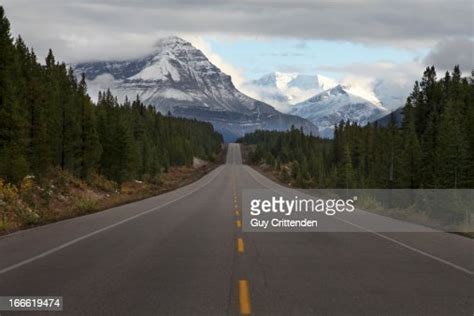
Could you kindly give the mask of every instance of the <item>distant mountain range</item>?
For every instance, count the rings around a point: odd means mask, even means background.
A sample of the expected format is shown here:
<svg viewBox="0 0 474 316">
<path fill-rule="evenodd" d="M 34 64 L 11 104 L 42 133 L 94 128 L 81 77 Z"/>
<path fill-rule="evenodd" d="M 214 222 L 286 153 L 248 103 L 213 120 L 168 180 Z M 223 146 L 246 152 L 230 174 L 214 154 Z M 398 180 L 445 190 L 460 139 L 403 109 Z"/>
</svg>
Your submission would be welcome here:
<svg viewBox="0 0 474 316">
<path fill-rule="evenodd" d="M 308 119 L 319 128 L 321 137 L 333 138 L 334 125 L 342 120 L 349 120 L 362 125 L 372 122 L 386 115 L 404 104 L 404 99 L 393 94 L 382 79 L 375 80 L 371 87 L 356 84 L 340 84 L 336 80 L 320 75 L 275 72 L 263 76 L 258 79 L 248 82 L 244 86 L 246 90 L 251 91 L 256 96 L 266 102 L 273 105 L 287 113 L 292 114 Z"/>
<path fill-rule="evenodd" d="M 322 92 L 302 102 L 295 105 L 291 108 L 290 113 L 296 115 L 306 118 L 318 126 L 321 137 L 333 138 L 334 126 L 342 120 L 356 122 L 361 125 L 365 125 L 389 114 L 391 112 L 383 107 L 350 92 L 348 88 L 342 85 L 341 84 Z"/>
<path fill-rule="evenodd" d="M 343 120 L 349 120 L 363 125 L 381 118 L 404 104 L 403 99 L 392 95 L 383 80 L 378 80 L 369 88 L 352 84 L 341 84 L 336 80 L 318 74 L 314 75 L 293 73 L 273 72 L 245 84 L 241 87 L 258 97 L 259 101 L 240 92 L 233 84 L 231 78 L 210 62 L 204 54 L 190 43 L 178 37 L 171 36 L 158 41 L 153 53 L 141 58 L 119 61 L 88 62 L 75 65 L 76 74 L 85 73 L 91 95 L 96 95 L 99 91 L 109 89 L 122 100 L 127 96 L 131 99 L 138 95 L 145 104 L 151 104 L 163 113 L 211 122 L 217 130 L 223 134 L 226 141 L 231 141 L 257 129 L 280 130 L 287 130 L 293 125 L 298 128 L 302 127 L 308 133 L 328 138 L 333 137 L 334 125 Z"/>
<path fill-rule="evenodd" d="M 325 90 L 332 88 L 338 84 L 336 81 L 321 75 L 313 75 L 293 73 L 274 72 L 263 76 L 261 78 L 245 83 L 244 88 L 254 91 L 261 100 L 265 100 L 271 104 L 279 107 L 288 111 L 291 107 L 291 105 L 301 102 L 310 97 Z"/>
<path fill-rule="evenodd" d="M 296 73 L 272 72 L 254 80 L 246 82 L 243 86 L 247 91 L 251 91 L 254 96 L 263 101 L 276 106 L 285 112 L 289 112 L 293 105 L 302 102 L 315 95 L 341 84 L 347 92 L 359 97 L 363 98 L 376 105 L 380 105 L 391 111 L 395 110 L 405 104 L 405 93 L 400 91 L 393 91 L 394 89 L 382 79 L 376 79 L 371 84 L 362 85 L 356 81 L 350 84 L 346 82 L 341 83 L 334 79 L 318 74 L 313 75 Z"/>
<path fill-rule="evenodd" d="M 237 90 L 233 84 L 230 77 L 210 62 L 202 52 L 183 39 L 176 37 L 168 37 L 159 40 L 153 53 L 142 58 L 121 61 L 91 62 L 78 64 L 74 66 L 76 74 L 84 73 L 88 81 L 89 91 L 92 95 L 101 90 L 109 89 L 122 100 L 126 96 L 133 99 L 137 94 L 145 104 L 151 104 L 163 113 L 171 113 L 176 116 L 191 118 L 211 122 L 218 131 L 222 133 L 226 141 L 232 141 L 246 133 L 259 129 L 278 130 L 288 130 L 292 125 L 314 135 L 318 135 L 318 128 L 304 118 L 288 114 L 283 114 L 268 104 L 251 98 Z"/>
</svg>

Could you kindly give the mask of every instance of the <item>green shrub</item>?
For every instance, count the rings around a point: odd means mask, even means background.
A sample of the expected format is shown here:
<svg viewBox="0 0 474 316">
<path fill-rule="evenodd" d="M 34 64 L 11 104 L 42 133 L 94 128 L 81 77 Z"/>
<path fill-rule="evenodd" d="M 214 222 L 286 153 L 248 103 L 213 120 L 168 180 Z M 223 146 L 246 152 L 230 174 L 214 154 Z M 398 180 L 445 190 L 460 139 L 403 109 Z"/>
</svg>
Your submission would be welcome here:
<svg viewBox="0 0 474 316">
<path fill-rule="evenodd" d="M 81 213 L 89 213 L 94 212 L 98 210 L 97 201 L 97 199 L 90 197 L 80 197 L 74 204 L 74 209 L 78 210 Z"/>
</svg>

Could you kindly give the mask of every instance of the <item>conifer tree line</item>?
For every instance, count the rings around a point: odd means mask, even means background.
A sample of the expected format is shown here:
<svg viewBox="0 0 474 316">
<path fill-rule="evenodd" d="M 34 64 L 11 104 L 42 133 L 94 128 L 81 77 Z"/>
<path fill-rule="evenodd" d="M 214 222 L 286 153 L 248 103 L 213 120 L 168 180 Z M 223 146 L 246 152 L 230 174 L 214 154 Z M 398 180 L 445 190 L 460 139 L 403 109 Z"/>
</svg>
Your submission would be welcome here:
<svg viewBox="0 0 474 316">
<path fill-rule="evenodd" d="M 132 102 L 127 99 L 122 105 L 108 90 L 100 94 L 96 105 L 88 95 L 85 79 L 78 80 L 72 70 L 63 63 L 58 63 L 50 49 L 44 65 L 39 64 L 33 49 L 29 49 L 19 36 L 14 42 L 10 33 L 10 25 L 0 5 L 0 177 L 12 183 L 18 183 L 24 176 L 32 174 L 40 178 L 48 174 L 51 169 L 58 167 L 86 180 L 93 173 L 98 173 L 119 183 L 132 179 L 156 181 L 161 171 L 171 166 L 190 165 L 194 156 L 206 159 L 212 159 L 220 149 L 222 138 L 209 123 L 201 122 L 162 115 L 150 106 L 145 106 L 138 98 Z"/>
<path fill-rule="evenodd" d="M 273 167 L 284 181 L 294 181 L 298 186 L 324 188 L 474 188 L 474 74 L 463 78 L 458 65 L 452 72 L 446 72 L 442 79 L 437 79 L 436 71 L 433 66 L 426 69 L 420 82 L 416 82 L 403 110 L 403 121 L 398 125 L 392 113 L 391 122 L 386 126 L 381 126 L 375 123 L 362 126 L 349 122 L 340 122 L 335 128 L 334 140 L 325 140 L 305 135 L 299 130 L 293 129 L 288 132 L 278 132 L 258 131 L 246 136 L 240 141 L 257 146 L 250 156 L 254 163 L 264 162 Z"/>
</svg>

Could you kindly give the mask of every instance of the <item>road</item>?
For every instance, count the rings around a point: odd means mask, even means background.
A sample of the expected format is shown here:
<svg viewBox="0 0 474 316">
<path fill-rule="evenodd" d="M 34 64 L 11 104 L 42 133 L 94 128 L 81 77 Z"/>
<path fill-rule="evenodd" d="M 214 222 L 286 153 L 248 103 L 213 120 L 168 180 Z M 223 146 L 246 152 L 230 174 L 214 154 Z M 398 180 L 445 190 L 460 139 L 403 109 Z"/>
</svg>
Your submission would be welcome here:
<svg viewBox="0 0 474 316">
<path fill-rule="evenodd" d="M 237 222 L 241 215 L 239 207 L 241 190 L 245 188 L 280 188 L 277 184 L 242 163 L 239 146 L 230 143 L 226 163 L 192 184 L 162 195 L 93 214 L 19 232 L 0 238 L 0 296 L 56 295 L 64 298 L 64 315 L 236 315 L 248 313 L 261 315 L 474 315 L 474 294 L 474 244 L 473 240 L 447 233 L 373 233 L 365 231 L 350 233 L 243 233 Z M 2 316 L 20 313 L 0 312 Z"/>
</svg>

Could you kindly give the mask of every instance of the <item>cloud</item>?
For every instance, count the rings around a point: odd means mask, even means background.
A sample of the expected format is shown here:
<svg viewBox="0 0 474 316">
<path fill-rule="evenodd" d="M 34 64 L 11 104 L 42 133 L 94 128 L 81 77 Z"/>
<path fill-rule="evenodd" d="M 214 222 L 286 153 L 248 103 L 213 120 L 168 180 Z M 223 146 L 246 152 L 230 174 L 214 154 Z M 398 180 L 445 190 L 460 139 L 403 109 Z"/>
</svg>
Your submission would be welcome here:
<svg viewBox="0 0 474 316">
<path fill-rule="evenodd" d="M 421 76 L 424 68 L 423 64 L 416 61 L 406 62 L 379 61 L 372 63 L 355 63 L 334 67 L 336 66 L 329 66 L 321 67 L 320 70 L 329 72 L 346 74 L 344 76 L 349 76 L 365 78 L 382 78 L 380 77 L 388 78 L 401 84 L 407 82 L 413 84 L 416 79 Z"/>
<path fill-rule="evenodd" d="M 283 38 L 347 41 L 375 45 L 392 45 L 404 47 L 427 47 L 447 37 L 472 37 L 472 4 L 470 0 L 441 1 L 409 0 L 390 1 L 358 0 L 295 0 L 291 1 L 275 0 L 245 0 L 241 1 L 219 0 L 132 0 L 126 1 L 104 0 L 3 0 L 1 4 L 5 7 L 15 34 L 20 33 L 42 54 L 51 46 L 62 58 L 72 61 L 87 58 L 126 57 L 146 49 L 159 36 L 174 34 L 245 36 L 256 38 L 278 37 Z"/>
<path fill-rule="evenodd" d="M 354 63 L 336 67 L 330 66 L 320 68 L 323 71 L 344 74 L 340 83 L 356 88 L 355 94 L 359 93 L 371 101 L 376 97 L 387 109 L 392 110 L 403 105 L 412 89 L 415 81 L 420 79 L 424 69 L 424 64 L 419 61 L 415 60 L 408 62 L 403 62 L 381 61 L 373 63 Z"/>
<path fill-rule="evenodd" d="M 221 36 L 228 39 L 245 38 L 260 40 L 288 38 L 298 40 L 294 48 L 306 54 L 306 40 L 325 40 L 358 43 L 375 47 L 394 46 L 409 49 L 416 48 L 431 49 L 426 57 L 409 62 L 380 61 L 375 63 L 352 63 L 349 59 L 346 65 L 335 67 L 328 66 L 318 69 L 328 74 L 335 73 L 347 83 L 363 82 L 377 87 L 379 78 L 383 77 L 388 94 L 406 95 L 427 64 L 434 64 L 441 69 L 452 69 L 454 64 L 460 64 L 464 72 L 474 68 L 473 62 L 472 19 L 473 7 L 472 0 L 433 1 L 419 0 L 290 0 L 132 0 L 126 1 L 102 0 L 1 0 L 11 22 L 13 35 L 20 34 L 35 51 L 40 58 L 44 58 L 49 48 L 53 48 L 57 58 L 70 63 L 92 60 L 126 59 L 149 53 L 158 38 L 169 35 L 177 35 L 189 40 L 206 54 L 211 61 L 232 77 L 234 84 L 244 92 L 255 97 L 257 93 L 244 85 L 245 79 L 242 71 L 214 52 L 204 40 L 203 36 Z M 279 66 L 278 70 L 304 72 L 314 69 L 314 65 L 291 65 Z M 286 54 L 275 50 L 274 54 Z M 263 69 L 269 72 L 277 69 Z"/>
<path fill-rule="evenodd" d="M 467 38 L 448 38 L 437 43 L 436 45 L 428 54 L 424 59 L 424 63 L 428 65 L 435 65 L 435 67 L 441 70 L 451 70 L 455 65 L 459 65 L 462 70 L 469 72 L 474 69 L 474 40 Z"/>
</svg>

